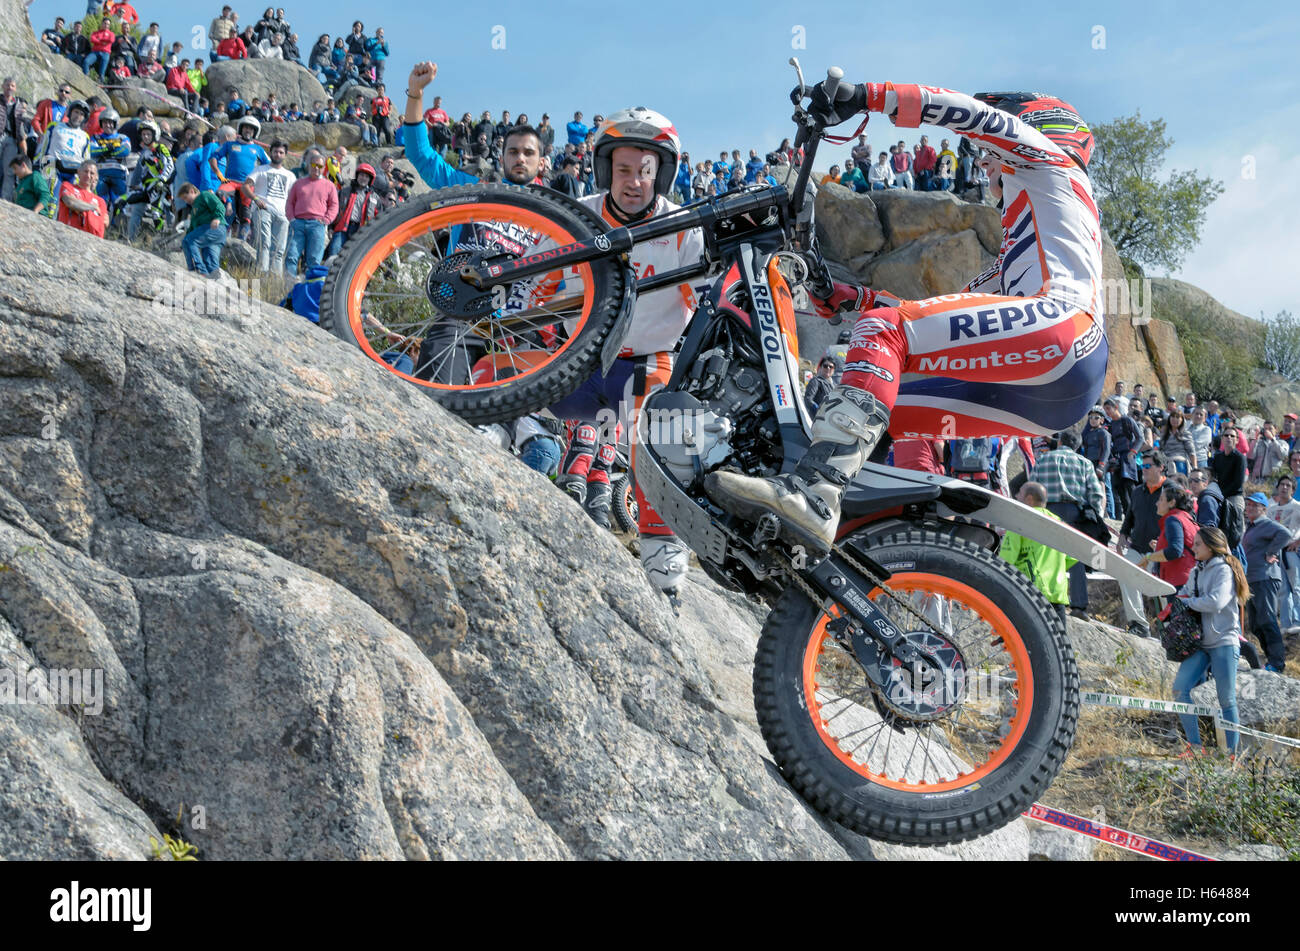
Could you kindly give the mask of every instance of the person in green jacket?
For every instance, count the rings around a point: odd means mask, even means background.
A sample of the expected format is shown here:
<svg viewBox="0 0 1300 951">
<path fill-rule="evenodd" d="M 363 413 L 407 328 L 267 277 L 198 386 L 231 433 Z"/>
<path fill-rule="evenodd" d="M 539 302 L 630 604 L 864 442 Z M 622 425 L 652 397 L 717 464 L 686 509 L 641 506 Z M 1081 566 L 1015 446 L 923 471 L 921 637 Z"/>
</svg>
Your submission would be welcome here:
<svg viewBox="0 0 1300 951">
<path fill-rule="evenodd" d="M 55 203 L 51 193 L 48 181 L 43 174 L 34 173 L 30 159 L 24 155 L 20 155 L 11 160 L 10 167 L 16 180 L 14 202 L 22 207 L 49 218 L 55 217 Z"/>
<path fill-rule="evenodd" d="M 1068 570 L 1077 560 L 1062 552 L 1008 530 L 1004 536 L 999 552 L 1002 557 L 1028 577 L 1057 611 L 1064 626 L 1069 599 Z M 1060 521 L 1059 517 L 1046 508 L 1048 490 L 1040 483 L 1027 481 L 1020 488 L 1016 498 L 1023 503 L 1039 510 L 1039 514 Z"/>
<path fill-rule="evenodd" d="M 847 159 L 845 163 L 845 169 L 838 183 L 859 193 L 868 191 L 868 184 L 860 167 L 855 164 L 850 168 L 851 159 Z"/>
<path fill-rule="evenodd" d="M 181 187 L 178 197 L 181 202 L 192 205 L 189 228 L 182 242 L 182 247 L 188 268 L 205 275 L 215 275 L 220 269 L 220 254 L 228 236 L 224 204 L 211 189 L 200 192 L 196 185 L 188 183 Z"/>
</svg>

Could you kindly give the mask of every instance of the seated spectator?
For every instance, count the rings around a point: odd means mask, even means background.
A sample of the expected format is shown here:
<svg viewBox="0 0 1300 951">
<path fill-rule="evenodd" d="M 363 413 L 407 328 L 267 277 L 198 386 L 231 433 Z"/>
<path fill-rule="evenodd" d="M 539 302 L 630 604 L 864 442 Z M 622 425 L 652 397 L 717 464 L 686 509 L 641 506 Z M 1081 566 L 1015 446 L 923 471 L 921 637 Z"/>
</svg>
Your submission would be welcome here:
<svg viewBox="0 0 1300 951">
<path fill-rule="evenodd" d="M 54 26 L 43 31 L 41 35 L 41 40 L 53 53 L 58 54 L 62 53 L 62 47 L 65 31 L 65 22 L 63 17 L 56 17 Z"/>
<path fill-rule="evenodd" d="M 869 185 L 860 168 L 850 159 L 845 159 L 845 168 L 840 180 L 840 184 L 857 192 L 864 192 L 869 190 Z"/>
<path fill-rule="evenodd" d="M 180 64 L 184 47 L 182 43 L 178 42 L 174 42 L 164 60 L 163 63 L 165 69 L 170 69 Z"/>
<path fill-rule="evenodd" d="M 157 81 L 164 81 L 166 72 L 158 61 L 153 53 L 149 53 L 140 63 L 137 69 L 137 74 L 142 78 Z"/>
<path fill-rule="evenodd" d="M 819 184 L 823 186 L 830 183 L 841 184 L 841 170 L 839 165 L 832 165 L 827 175 L 824 176 Z"/>
<path fill-rule="evenodd" d="M 220 269 L 220 256 L 228 236 L 227 232 L 224 202 L 212 191 L 201 192 L 194 184 L 188 183 L 180 188 L 179 197 L 182 203 L 192 206 L 189 226 L 182 247 L 188 269 L 206 275 L 216 275 Z"/>
<path fill-rule="evenodd" d="M 939 157 L 935 173 L 931 181 L 932 190 L 948 191 L 952 190 L 955 176 L 954 160 L 950 152 Z"/>
<path fill-rule="evenodd" d="M 86 159 L 79 167 L 75 181 L 65 182 L 60 189 L 58 218 L 60 222 L 103 239 L 108 221 L 108 209 L 103 199 L 96 194 L 98 179 L 98 170 L 95 162 Z"/>
<path fill-rule="evenodd" d="M 835 370 L 835 361 L 828 357 L 823 357 L 818 364 L 816 373 L 808 383 L 804 392 L 805 403 L 810 413 L 815 416 L 817 409 L 833 388 L 832 378 Z"/>
<path fill-rule="evenodd" d="M 44 175 L 34 173 L 31 160 L 25 155 L 19 154 L 10 161 L 9 166 L 16 183 L 15 187 L 14 202 L 22 207 L 48 218 L 53 218 L 56 206 L 47 181 Z"/>
<path fill-rule="evenodd" d="M 895 177 L 886 152 L 881 152 L 876 163 L 870 167 L 868 174 L 869 185 L 872 190 L 882 190 L 895 187 Z"/>
<path fill-rule="evenodd" d="M 282 44 L 283 44 L 283 37 L 278 33 L 274 33 L 269 37 L 259 42 L 257 46 L 260 58 L 267 59 L 284 59 Z"/>
<path fill-rule="evenodd" d="M 115 56 L 111 67 L 108 74 L 109 81 L 112 83 L 123 83 L 132 78 L 132 73 L 121 56 Z"/>
<path fill-rule="evenodd" d="M 372 147 L 378 146 L 378 140 L 375 128 L 367 121 L 365 116 L 362 112 L 360 104 L 354 100 L 347 109 L 344 121 L 355 126 L 360 130 L 363 144 Z"/>
<path fill-rule="evenodd" d="M 393 133 L 389 126 L 389 120 L 393 102 L 387 97 L 385 85 L 381 83 L 377 86 L 376 95 L 370 100 L 370 116 L 377 139 L 388 145 L 393 145 Z M 446 128 L 445 123 L 442 128 Z"/>
<path fill-rule="evenodd" d="M 111 61 L 113 45 L 117 39 L 117 35 L 107 23 L 101 23 L 98 29 L 90 34 L 89 39 L 91 50 L 84 60 L 83 74 L 89 75 L 92 69 L 98 68 L 101 85 L 104 81 Z"/>
<path fill-rule="evenodd" d="M 282 51 L 283 59 L 300 65 L 300 53 L 298 45 L 298 34 L 294 33 L 284 37 L 282 45 Z"/>
<path fill-rule="evenodd" d="M 245 44 L 239 35 L 232 35 L 218 44 L 214 62 L 226 60 L 239 60 L 248 58 L 248 53 Z"/>
<path fill-rule="evenodd" d="M 121 56 L 130 71 L 138 69 L 138 59 L 135 47 L 128 30 L 127 26 L 123 23 L 120 33 L 116 36 L 109 53 L 113 56 Z"/>
<path fill-rule="evenodd" d="M 81 68 L 92 50 L 91 43 L 88 33 L 84 31 L 82 21 L 75 21 L 69 31 L 63 38 L 60 48 L 60 53 Z"/>
</svg>

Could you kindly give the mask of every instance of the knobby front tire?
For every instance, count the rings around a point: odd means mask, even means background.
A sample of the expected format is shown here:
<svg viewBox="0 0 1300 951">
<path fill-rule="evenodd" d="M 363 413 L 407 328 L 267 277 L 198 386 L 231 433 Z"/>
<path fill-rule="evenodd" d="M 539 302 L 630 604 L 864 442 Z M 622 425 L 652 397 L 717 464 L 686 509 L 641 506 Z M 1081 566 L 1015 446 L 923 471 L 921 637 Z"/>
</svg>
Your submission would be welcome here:
<svg viewBox="0 0 1300 951">
<path fill-rule="evenodd" d="M 924 614 L 962 651 L 968 676 L 966 696 L 953 712 L 929 723 L 908 722 L 876 704 L 855 655 L 826 632 L 827 622 L 841 610 L 830 602 L 816 606 L 797 590 L 786 590 L 765 623 L 757 649 L 754 677 L 755 707 L 764 739 L 788 782 L 819 812 L 852 830 L 880 840 L 909 845 L 945 845 L 981 836 L 1015 819 L 1046 790 L 1062 766 L 1072 743 L 1079 705 L 1079 681 L 1073 653 L 1057 613 L 1019 571 L 982 549 L 947 535 L 911 530 L 872 542 L 869 555 L 893 574 L 886 584 Z M 876 589 L 871 598 L 905 631 L 922 629 L 919 621 Z"/>
</svg>

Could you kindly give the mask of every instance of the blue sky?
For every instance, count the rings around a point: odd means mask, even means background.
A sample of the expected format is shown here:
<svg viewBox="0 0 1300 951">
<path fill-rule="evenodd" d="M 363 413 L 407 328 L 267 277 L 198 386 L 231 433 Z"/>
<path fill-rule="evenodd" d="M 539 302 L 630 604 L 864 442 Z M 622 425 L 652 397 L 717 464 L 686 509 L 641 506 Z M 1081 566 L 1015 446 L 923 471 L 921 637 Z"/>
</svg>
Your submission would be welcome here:
<svg viewBox="0 0 1300 951">
<path fill-rule="evenodd" d="M 384 28 L 393 51 L 388 85 L 400 93 L 405 75 L 416 60 L 432 59 L 440 65 L 435 87 L 449 112 L 525 112 L 535 121 L 547 110 L 560 126 L 579 108 L 587 116 L 641 104 L 671 116 L 693 156 L 716 155 L 720 148 L 767 151 L 792 132 L 787 94 L 794 81 L 787 57 L 798 55 L 810 80 L 837 64 L 851 81 L 921 82 L 966 91 L 1023 89 L 1049 92 L 1069 100 L 1093 123 L 1132 113 L 1164 118 L 1175 144 L 1167 155 L 1169 168 L 1196 168 L 1223 181 L 1227 191 L 1210 209 L 1202 242 L 1175 276 L 1200 286 L 1234 309 L 1254 317 L 1284 308 L 1300 311 L 1300 298 L 1290 280 L 1297 263 L 1297 216 L 1300 212 L 1300 95 L 1300 7 L 1277 3 L 1105 2 L 1069 5 L 1012 2 L 944 5 L 946 20 L 923 11 L 909 24 L 902 7 L 873 4 L 825 4 L 796 14 L 791 3 L 766 11 L 753 4 L 653 3 L 620 6 L 605 2 L 430 4 L 317 0 L 284 5 L 306 56 L 319 33 L 346 34 L 353 19 Z M 188 41 L 196 24 L 205 27 L 222 3 L 164 5 L 137 0 L 143 21 L 158 20 L 165 39 Z M 38 32 L 60 14 L 70 21 L 85 8 L 79 0 L 36 0 L 28 11 Z M 895 130 L 877 115 L 868 128 L 870 142 L 915 141 L 924 130 Z M 264 7 L 237 0 L 241 25 L 256 23 Z M 819 167 L 843 159 L 848 147 L 823 147 Z"/>
</svg>

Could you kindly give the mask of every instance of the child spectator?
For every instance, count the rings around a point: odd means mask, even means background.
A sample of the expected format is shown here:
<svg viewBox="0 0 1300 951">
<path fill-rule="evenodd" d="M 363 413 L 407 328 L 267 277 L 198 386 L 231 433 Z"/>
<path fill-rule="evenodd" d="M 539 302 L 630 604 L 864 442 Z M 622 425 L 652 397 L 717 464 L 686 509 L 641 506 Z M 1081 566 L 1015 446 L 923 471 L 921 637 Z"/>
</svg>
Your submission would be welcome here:
<svg viewBox="0 0 1300 951">
<path fill-rule="evenodd" d="M 192 206 L 189 228 L 182 242 L 182 248 L 188 269 L 206 275 L 216 274 L 220 269 L 220 255 L 227 238 L 224 202 L 211 191 L 200 192 L 195 185 L 188 183 L 180 189 L 179 197 L 182 202 Z"/>
</svg>

